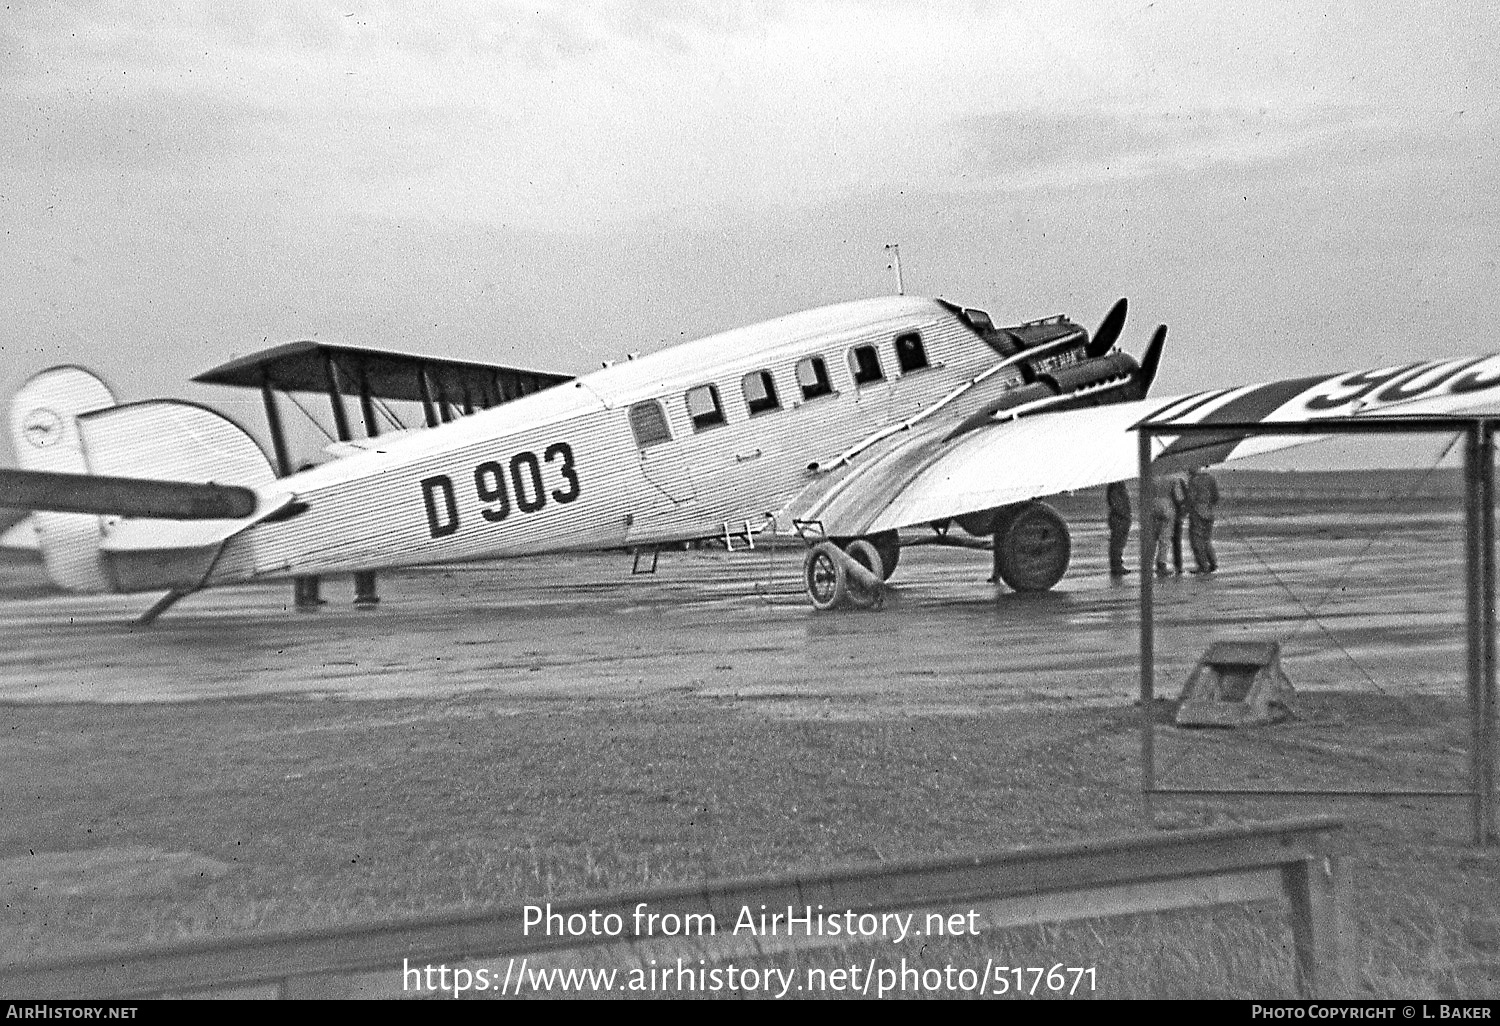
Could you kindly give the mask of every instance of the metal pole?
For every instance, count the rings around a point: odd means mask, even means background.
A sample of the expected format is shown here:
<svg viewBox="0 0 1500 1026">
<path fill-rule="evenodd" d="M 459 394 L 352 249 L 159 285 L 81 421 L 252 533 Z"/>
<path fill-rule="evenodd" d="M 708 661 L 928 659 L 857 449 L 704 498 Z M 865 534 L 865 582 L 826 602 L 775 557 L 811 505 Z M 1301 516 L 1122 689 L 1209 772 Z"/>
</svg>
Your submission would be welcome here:
<svg viewBox="0 0 1500 1026">
<path fill-rule="evenodd" d="M 351 441 L 351 435 L 347 415 L 344 407 L 337 369 L 330 353 L 323 352 L 323 361 L 327 388 L 338 440 L 343 441 Z"/>
<path fill-rule="evenodd" d="M 1479 845 L 1486 845 L 1496 839 L 1495 822 L 1495 743 L 1494 724 L 1496 701 L 1496 613 L 1494 443 L 1494 422 L 1485 421 L 1480 424 L 1478 454 L 1481 544 L 1483 668 L 1482 687 L 1479 695 L 1477 737 L 1479 754 L 1478 813 L 1476 824 Z"/>
<path fill-rule="evenodd" d="M 1153 485 L 1151 462 L 1152 436 L 1143 425 L 1138 430 L 1138 496 L 1140 600 L 1140 650 L 1141 786 L 1144 808 L 1149 820 L 1154 814 L 1151 796 L 1155 789 L 1154 772 L 1154 615 L 1153 610 L 1154 588 L 1154 530 L 1152 502 Z"/>
<path fill-rule="evenodd" d="M 430 428 L 438 426 L 438 418 L 427 373 L 425 368 L 418 368 L 418 383 L 422 401 L 426 426 Z"/>
<path fill-rule="evenodd" d="M 273 388 L 269 378 L 262 368 L 261 377 L 261 391 L 268 425 L 277 462 L 278 475 L 282 477 L 290 476 L 293 472 L 289 451 Z"/>
<path fill-rule="evenodd" d="M 1478 424 L 1471 424 L 1466 435 L 1464 452 L 1467 658 L 1467 693 L 1471 727 L 1470 790 L 1472 837 L 1476 845 L 1484 844 L 1482 807 L 1483 765 L 1481 707 L 1484 670 L 1484 642 L 1481 622 L 1483 601 L 1480 494 L 1481 490 L 1479 466 L 1481 445 Z"/>
<path fill-rule="evenodd" d="M 904 295 L 904 282 L 900 260 L 899 244 L 886 244 L 885 249 L 893 253 L 893 264 L 891 265 L 895 272 L 897 278 L 898 288 L 898 294 Z"/>
<path fill-rule="evenodd" d="M 358 374 L 359 395 L 363 420 L 367 438 L 376 438 L 380 432 L 379 423 L 373 402 L 373 398 L 368 378 L 368 368 L 361 363 Z"/>
</svg>

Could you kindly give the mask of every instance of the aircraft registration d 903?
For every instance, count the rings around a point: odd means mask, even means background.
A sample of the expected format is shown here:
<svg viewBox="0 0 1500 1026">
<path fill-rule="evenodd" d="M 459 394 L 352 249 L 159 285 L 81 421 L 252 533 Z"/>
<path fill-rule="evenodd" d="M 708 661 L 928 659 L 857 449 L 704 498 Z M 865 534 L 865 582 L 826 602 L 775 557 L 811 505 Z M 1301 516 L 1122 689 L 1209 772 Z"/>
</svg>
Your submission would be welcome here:
<svg viewBox="0 0 1500 1026">
<path fill-rule="evenodd" d="M 936 299 L 894 295 L 824 307 L 729 331 L 572 378 L 544 375 L 549 386 L 514 398 L 437 423 L 425 370 L 417 372 L 430 426 L 345 444 L 341 459 L 280 476 L 252 436 L 212 409 L 170 399 L 120 404 L 98 378 L 77 367 L 54 367 L 33 377 L 13 398 L 11 430 L 21 469 L 0 471 L 0 504 L 36 511 L 5 535 L 8 544 L 39 548 L 54 582 L 74 591 L 167 591 L 159 607 L 201 588 L 282 578 L 579 550 L 644 549 L 703 538 L 787 534 L 805 539 L 804 583 L 815 608 L 876 605 L 906 540 L 990 541 L 996 577 L 1018 591 L 1046 591 L 1063 578 L 1070 556 L 1069 528 L 1044 497 L 1136 476 L 1136 423 L 1235 423 L 1454 411 L 1491 402 L 1500 391 L 1500 357 L 1451 359 L 1158 398 L 1149 397 L 1167 332 L 1158 327 L 1138 360 L 1116 348 L 1127 310 L 1121 299 L 1094 334 L 1063 316 L 998 328 L 984 312 Z M 1170 469 L 1215 463 L 1309 440 L 1198 434 L 1155 439 L 1157 460 Z"/>
</svg>

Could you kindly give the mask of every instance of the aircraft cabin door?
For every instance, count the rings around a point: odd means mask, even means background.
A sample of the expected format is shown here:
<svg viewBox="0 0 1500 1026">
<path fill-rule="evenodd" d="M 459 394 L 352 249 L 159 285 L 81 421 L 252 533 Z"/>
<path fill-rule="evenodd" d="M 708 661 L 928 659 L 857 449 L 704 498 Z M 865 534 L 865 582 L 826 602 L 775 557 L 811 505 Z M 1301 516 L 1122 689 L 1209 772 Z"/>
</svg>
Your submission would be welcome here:
<svg viewBox="0 0 1500 1026">
<path fill-rule="evenodd" d="M 696 503 L 696 486 L 681 447 L 674 443 L 662 405 L 658 400 L 648 400 L 629 407 L 629 420 L 638 450 L 641 474 L 646 485 L 644 504 L 632 512 L 632 519 L 626 534 L 626 542 L 650 538 L 651 534 L 669 529 L 677 521 L 687 522 Z"/>
</svg>

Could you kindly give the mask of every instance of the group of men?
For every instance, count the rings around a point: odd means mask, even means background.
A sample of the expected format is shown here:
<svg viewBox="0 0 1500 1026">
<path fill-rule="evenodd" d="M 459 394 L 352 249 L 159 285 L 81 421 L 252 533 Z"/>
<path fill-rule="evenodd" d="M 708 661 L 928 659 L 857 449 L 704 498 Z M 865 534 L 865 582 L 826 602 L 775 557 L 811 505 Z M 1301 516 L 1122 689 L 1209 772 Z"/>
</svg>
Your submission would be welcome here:
<svg viewBox="0 0 1500 1026">
<path fill-rule="evenodd" d="M 1186 521 L 1191 549 L 1196 565 L 1191 573 L 1212 574 L 1218 567 L 1212 534 L 1219 494 L 1217 483 L 1206 469 L 1196 468 L 1185 477 L 1179 474 L 1156 480 L 1150 519 L 1142 528 L 1153 532 L 1155 547 L 1155 571 L 1158 576 L 1183 573 L 1182 528 Z M 1111 577 L 1120 577 L 1130 572 L 1122 560 L 1132 520 L 1132 511 L 1128 488 L 1124 482 L 1114 482 L 1107 487 L 1108 524 L 1110 533 L 1109 560 Z"/>
</svg>

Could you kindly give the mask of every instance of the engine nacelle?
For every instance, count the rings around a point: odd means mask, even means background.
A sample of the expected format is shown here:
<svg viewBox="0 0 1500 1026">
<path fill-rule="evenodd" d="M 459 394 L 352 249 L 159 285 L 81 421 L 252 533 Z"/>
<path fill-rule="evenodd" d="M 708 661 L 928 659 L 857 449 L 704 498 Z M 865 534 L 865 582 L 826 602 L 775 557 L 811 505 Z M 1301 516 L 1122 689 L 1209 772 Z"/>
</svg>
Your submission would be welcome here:
<svg viewBox="0 0 1500 1026">
<path fill-rule="evenodd" d="M 1058 395 L 1073 393 L 1094 386 L 1116 381 L 1125 381 L 1134 378 L 1141 368 L 1136 360 L 1128 354 L 1117 351 L 1107 355 L 1054 369 L 1040 376 L 1039 380 L 1043 383 L 1050 384 Z"/>
</svg>

